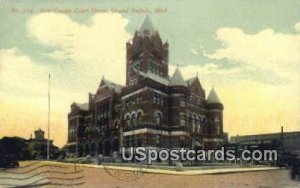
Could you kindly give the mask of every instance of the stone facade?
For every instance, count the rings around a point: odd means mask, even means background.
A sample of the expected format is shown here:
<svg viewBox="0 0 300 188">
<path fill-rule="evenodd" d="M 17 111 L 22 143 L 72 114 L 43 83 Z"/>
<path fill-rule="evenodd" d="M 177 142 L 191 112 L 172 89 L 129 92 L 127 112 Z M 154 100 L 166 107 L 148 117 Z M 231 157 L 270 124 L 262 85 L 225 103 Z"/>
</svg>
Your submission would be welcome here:
<svg viewBox="0 0 300 188">
<path fill-rule="evenodd" d="M 126 85 L 124 86 L 111 82 L 103 77 L 95 94 L 89 94 L 89 102 L 84 104 L 73 103 L 71 106 L 71 111 L 68 116 L 68 142 L 66 146 L 69 154 L 77 157 L 89 155 L 93 156 L 101 154 L 109 156 L 115 151 L 119 151 L 120 147 L 135 147 L 142 146 L 152 148 L 179 148 L 184 147 L 192 149 L 209 148 L 217 147 L 224 142 L 226 135 L 223 131 L 223 106 L 218 97 L 214 89 L 212 89 L 207 99 L 203 88 L 197 75 L 189 80 L 184 80 L 178 67 L 170 78 L 168 69 L 169 63 L 169 46 L 167 42 L 163 43 L 158 33 L 154 28 L 149 18 L 146 17 L 140 30 L 136 31 L 132 40 L 126 44 L 127 53 L 126 58 Z"/>
</svg>

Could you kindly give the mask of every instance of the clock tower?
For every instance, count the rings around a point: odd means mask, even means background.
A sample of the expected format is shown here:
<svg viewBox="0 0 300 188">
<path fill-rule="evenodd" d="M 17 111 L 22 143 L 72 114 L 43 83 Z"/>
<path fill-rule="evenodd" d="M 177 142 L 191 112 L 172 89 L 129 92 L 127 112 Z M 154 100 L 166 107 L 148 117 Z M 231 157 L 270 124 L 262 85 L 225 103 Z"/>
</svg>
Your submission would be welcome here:
<svg viewBox="0 0 300 188">
<path fill-rule="evenodd" d="M 144 21 L 140 29 L 141 30 L 136 31 L 133 38 L 132 42 L 127 42 L 126 46 L 127 50 L 126 59 L 127 59 L 126 66 L 126 85 L 132 85 L 137 81 L 139 73 L 149 74 L 153 74 L 163 78 L 168 79 L 168 42 L 163 43 L 158 32 L 154 28 L 152 23 L 148 16 L 147 16 Z"/>
</svg>

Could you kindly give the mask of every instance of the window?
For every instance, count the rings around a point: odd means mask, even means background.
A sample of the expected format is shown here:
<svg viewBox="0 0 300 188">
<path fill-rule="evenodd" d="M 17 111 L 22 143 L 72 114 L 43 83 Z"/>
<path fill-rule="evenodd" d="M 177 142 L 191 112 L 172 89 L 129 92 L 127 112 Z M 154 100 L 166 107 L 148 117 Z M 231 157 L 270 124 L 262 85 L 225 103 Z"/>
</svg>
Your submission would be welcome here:
<svg viewBox="0 0 300 188">
<path fill-rule="evenodd" d="M 180 119 L 180 126 L 185 126 L 185 119 Z"/>
<path fill-rule="evenodd" d="M 157 134 L 155 137 L 155 141 L 158 146 L 160 143 L 160 135 Z"/>
<path fill-rule="evenodd" d="M 185 107 L 186 105 L 186 103 L 184 99 L 180 99 L 180 105 L 181 107 Z"/>
<path fill-rule="evenodd" d="M 188 118 L 188 124 L 191 125 L 192 125 L 192 115 L 190 114 Z"/>
<path fill-rule="evenodd" d="M 130 119 L 129 115 L 127 116 L 126 117 L 126 122 L 127 126 L 130 126 Z"/>
<path fill-rule="evenodd" d="M 142 112 L 138 112 L 137 117 L 137 123 L 138 125 L 141 124 L 142 120 L 141 121 L 142 117 Z"/>
<path fill-rule="evenodd" d="M 216 134 L 219 135 L 221 134 L 221 131 L 220 126 L 217 126 L 216 129 Z"/>
<path fill-rule="evenodd" d="M 136 95 L 129 97 L 125 102 L 126 107 L 129 107 L 133 105 L 138 104 L 142 101 L 142 97 L 137 95 Z"/>
<path fill-rule="evenodd" d="M 197 132 L 200 133 L 201 131 L 201 125 L 199 123 L 197 126 Z"/>
<path fill-rule="evenodd" d="M 136 100 L 137 100 L 137 104 L 141 104 L 140 103 L 142 100 L 141 96 L 138 96 Z"/>
<path fill-rule="evenodd" d="M 192 127 L 191 128 L 192 132 L 195 132 L 195 126 L 193 122 L 192 114 L 191 113 L 188 117 L 188 125 Z"/>
<path fill-rule="evenodd" d="M 153 103 L 155 103 L 156 104 L 158 100 L 157 97 L 157 95 L 155 93 L 153 96 Z"/>
<path fill-rule="evenodd" d="M 179 116 L 180 122 L 180 126 L 185 126 L 186 124 L 185 113 L 184 112 L 180 112 Z"/>
<path fill-rule="evenodd" d="M 156 111 L 155 114 L 155 122 L 158 126 L 159 125 L 162 123 L 162 113 L 160 111 Z"/>
<path fill-rule="evenodd" d="M 160 76 L 161 74 L 161 68 L 155 61 L 151 60 L 150 61 L 149 71 L 154 74 Z"/>
<path fill-rule="evenodd" d="M 133 126 L 137 124 L 137 119 L 136 114 L 132 114 L 131 118 L 132 122 L 132 124 Z"/>
<path fill-rule="evenodd" d="M 214 119 L 215 123 L 219 123 L 220 122 L 220 118 L 219 117 L 215 117 L 215 121 Z"/>
<path fill-rule="evenodd" d="M 159 94 L 154 92 L 153 95 L 153 103 L 161 105 L 163 105 L 163 97 Z"/>
<path fill-rule="evenodd" d="M 115 122 L 115 126 L 114 124 L 115 128 L 115 129 L 119 129 L 119 121 L 117 119 Z"/>
</svg>

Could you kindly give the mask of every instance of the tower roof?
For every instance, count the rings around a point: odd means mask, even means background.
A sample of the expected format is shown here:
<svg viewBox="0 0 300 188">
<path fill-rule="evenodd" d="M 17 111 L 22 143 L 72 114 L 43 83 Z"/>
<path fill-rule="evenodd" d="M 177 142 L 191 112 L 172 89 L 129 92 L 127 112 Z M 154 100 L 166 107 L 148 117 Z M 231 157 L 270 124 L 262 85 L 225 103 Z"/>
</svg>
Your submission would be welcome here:
<svg viewBox="0 0 300 188">
<path fill-rule="evenodd" d="M 215 91 L 214 87 L 213 86 L 207 98 L 207 102 L 210 103 L 221 103 L 221 102 Z"/>
<path fill-rule="evenodd" d="M 177 67 L 172 77 L 171 77 L 169 85 L 172 86 L 186 86 L 186 82 L 184 81 L 183 77 L 179 68 Z"/>
<path fill-rule="evenodd" d="M 155 31 L 155 30 L 151 21 L 148 15 L 147 15 L 140 29 L 141 34 L 150 35 L 154 33 Z"/>
</svg>

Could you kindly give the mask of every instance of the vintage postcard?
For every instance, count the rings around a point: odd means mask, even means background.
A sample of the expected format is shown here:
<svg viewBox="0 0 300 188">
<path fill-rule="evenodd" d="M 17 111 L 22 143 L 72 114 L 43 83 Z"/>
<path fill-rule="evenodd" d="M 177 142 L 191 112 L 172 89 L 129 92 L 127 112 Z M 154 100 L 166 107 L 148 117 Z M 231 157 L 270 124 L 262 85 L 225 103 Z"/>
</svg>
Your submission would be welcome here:
<svg viewBox="0 0 300 188">
<path fill-rule="evenodd" d="M 0 0 L 0 187 L 112 187 L 116 188 L 135 187 L 161 188 L 168 187 L 247 188 L 251 187 L 286 188 L 300 187 L 300 12 L 300 0 L 209 0 L 125 0 L 72 1 L 68 0 L 23 0 Z"/>
</svg>

